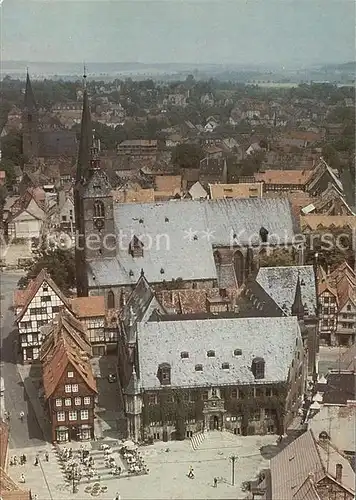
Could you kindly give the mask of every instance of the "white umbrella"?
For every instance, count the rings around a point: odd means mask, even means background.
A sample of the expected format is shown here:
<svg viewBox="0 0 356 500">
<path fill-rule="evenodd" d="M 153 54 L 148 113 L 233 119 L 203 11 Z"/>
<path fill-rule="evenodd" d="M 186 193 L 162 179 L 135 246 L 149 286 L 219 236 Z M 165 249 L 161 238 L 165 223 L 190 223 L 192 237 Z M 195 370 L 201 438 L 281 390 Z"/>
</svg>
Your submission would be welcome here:
<svg viewBox="0 0 356 500">
<path fill-rule="evenodd" d="M 137 447 L 133 441 L 132 440 L 128 440 L 123 443 L 123 447 L 126 447 L 128 449 L 136 449 Z"/>
</svg>

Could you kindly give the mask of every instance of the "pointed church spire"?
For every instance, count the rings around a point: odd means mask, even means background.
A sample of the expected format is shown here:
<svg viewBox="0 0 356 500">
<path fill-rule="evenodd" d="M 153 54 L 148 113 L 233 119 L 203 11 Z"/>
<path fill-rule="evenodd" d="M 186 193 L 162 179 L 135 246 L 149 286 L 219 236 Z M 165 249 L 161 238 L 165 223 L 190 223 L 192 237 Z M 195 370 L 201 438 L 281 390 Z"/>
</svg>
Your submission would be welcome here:
<svg viewBox="0 0 356 500">
<path fill-rule="evenodd" d="M 81 127 L 79 145 L 76 177 L 76 181 L 79 182 L 86 178 L 90 168 L 91 156 L 91 149 L 93 140 L 92 137 L 92 126 L 90 110 L 89 101 L 86 85 L 84 83 L 83 101 L 83 107 L 81 123 Z M 86 73 L 84 73 L 83 78 L 85 83 L 86 77 Z"/>
<path fill-rule="evenodd" d="M 298 276 L 295 293 L 295 296 L 293 304 L 291 310 L 292 315 L 298 317 L 298 319 L 302 319 L 304 315 L 304 306 L 302 300 L 301 286 L 300 275 L 298 271 Z"/>
<path fill-rule="evenodd" d="M 24 106 L 27 111 L 33 111 L 37 110 L 37 107 L 33 92 L 29 74 L 27 67 L 26 85 L 25 92 L 25 99 Z"/>
</svg>

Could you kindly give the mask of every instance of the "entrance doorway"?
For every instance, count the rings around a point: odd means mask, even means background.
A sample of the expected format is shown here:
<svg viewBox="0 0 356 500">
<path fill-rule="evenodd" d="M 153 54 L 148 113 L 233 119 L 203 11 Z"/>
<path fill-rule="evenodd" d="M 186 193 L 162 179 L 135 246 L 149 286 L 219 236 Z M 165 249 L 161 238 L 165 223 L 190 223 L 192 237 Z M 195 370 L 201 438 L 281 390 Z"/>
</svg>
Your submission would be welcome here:
<svg viewBox="0 0 356 500">
<path fill-rule="evenodd" d="M 219 430 L 219 417 L 216 415 L 214 415 L 210 417 L 210 424 L 209 426 L 210 430 Z"/>
</svg>

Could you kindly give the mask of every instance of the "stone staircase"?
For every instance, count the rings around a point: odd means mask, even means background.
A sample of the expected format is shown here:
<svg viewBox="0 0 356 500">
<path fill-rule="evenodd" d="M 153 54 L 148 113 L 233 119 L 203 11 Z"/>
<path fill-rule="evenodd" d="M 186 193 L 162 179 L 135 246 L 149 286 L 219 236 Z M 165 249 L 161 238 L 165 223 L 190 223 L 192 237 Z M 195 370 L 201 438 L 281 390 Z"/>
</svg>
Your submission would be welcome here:
<svg viewBox="0 0 356 500">
<path fill-rule="evenodd" d="M 198 448 L 202 443 L 205 440 L 206 434 L 205 432 L 199 432 L 195 434 L 190 438 L 191 442 L 192 448 L 194 451 L 198 449 Z"/>
</svg>

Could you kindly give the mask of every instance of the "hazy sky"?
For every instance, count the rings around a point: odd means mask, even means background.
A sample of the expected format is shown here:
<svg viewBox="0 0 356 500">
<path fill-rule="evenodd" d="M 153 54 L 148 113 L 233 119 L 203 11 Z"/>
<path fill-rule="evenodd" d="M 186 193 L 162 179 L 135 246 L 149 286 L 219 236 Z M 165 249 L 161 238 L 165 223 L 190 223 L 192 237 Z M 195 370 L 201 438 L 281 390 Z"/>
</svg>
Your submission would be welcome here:
<svg viewBox="0 0 356 500">
<path fill-rule="evenodd" d="M 3 60 L 72 62 L 142 62 L 146 63 L 163 62 L 258 64 L 303 65 L 318 63 L 351 61 L 355 59 L 355 0 L 198 0 L 192 1 L 178 0 L 4 0 L 1 6 L 1 42 Z"/>
</svg>

